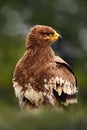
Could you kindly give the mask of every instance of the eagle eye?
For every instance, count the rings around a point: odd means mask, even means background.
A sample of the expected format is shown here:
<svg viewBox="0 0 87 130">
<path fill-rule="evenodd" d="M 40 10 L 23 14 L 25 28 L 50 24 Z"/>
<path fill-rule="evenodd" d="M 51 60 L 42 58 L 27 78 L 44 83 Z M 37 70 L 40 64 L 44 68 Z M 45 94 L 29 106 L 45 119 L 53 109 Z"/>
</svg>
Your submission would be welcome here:
<svg viewBox="0 0 87 130">
<path fill-rule="evenodd" d="M 46 32 L 44 32 L 43 35 L 48 36 L 53 36 L 54 33 Z"/>
</svg>

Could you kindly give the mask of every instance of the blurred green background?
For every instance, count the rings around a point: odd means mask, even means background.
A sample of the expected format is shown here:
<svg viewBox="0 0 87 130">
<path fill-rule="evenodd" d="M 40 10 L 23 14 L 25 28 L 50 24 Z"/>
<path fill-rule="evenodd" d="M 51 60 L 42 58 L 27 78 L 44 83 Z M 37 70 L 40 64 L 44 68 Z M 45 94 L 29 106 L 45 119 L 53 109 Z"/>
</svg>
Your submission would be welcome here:
<svg viewBox="0 0 87 130">
<path fill-rule="evenodd" d="M 87 130 L 87 85 L 86 87 L 87 79 L 87 0 L 1 0 L 0 3 L 0 130 L 19 130 L 17 129 L 24 130 L 50 130 L 56 130 L 60 129 L 65 130 Z M 77 106 L 71 106 L 66 110 L 62 112 L 54 110 L 50 111 L 51 110 L 41 110 L 40 115 L 31 115 L 20 111 L 18 105 L 18 101 L 15 96 L 14 91 L 12 87 L 12 77 L 15 65 L 20 58 L 23 54 L 25 50 L 25 39 L 30 27 L 37 24 L 42 24 L 51 26 L 57 30 L 63 37 L 63 41 L 60 43 L 57 42 L 51 46 L 55 51 L 57 55 L 59 55 L 70 64 L 74 71 L 78 81 L 78 87 L 79 91 L 78 96 L 78 102 Z"/>
</svg>

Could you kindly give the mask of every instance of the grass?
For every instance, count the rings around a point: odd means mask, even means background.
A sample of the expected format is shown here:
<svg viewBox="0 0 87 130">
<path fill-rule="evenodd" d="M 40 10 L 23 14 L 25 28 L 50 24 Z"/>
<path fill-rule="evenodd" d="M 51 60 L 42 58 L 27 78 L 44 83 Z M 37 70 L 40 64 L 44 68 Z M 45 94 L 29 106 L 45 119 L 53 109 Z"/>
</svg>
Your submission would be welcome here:
<svg viewBox="0 0 87 130">
<path fill-rule="evenodd" d="M 18 105 L 12 106 L 11 105 L 4 103 L 0 103 L 0 130 L 32 130 L 64 130 L 86 130 L 87 128 L 87 106 L 86 106 L 79 104 L 76 106 L 73 105 L 69 107 L 63 111 L 58 110 L 56 109 L 52 109 L 52 110 L 44 108 L 40 110 L 36 113 L 20 111 L 17 106 Z"/>
</svg>

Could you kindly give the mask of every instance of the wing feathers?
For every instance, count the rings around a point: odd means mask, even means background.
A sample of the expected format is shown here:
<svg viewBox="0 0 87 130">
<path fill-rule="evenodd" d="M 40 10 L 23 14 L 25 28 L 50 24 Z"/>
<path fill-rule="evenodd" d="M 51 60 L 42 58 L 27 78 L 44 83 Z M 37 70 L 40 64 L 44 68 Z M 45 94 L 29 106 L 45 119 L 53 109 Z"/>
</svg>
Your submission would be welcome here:
<svg viewBox="0 0 87 130">
<path fill-rule="evenodd" d="M 74 83 L 74 85 L 68 81 L 63 79 L 62 77 L 59 78 L 57 77 L 50 79 L 49 83 L 48 81 L 49 86 L 56 90 L 60 96 L 62 92 L 62 91 L 67 94 L 69 95 L 73 95 L 73 94 L 77 93 L 77 87 L 76 87 Z"/>
</svg>

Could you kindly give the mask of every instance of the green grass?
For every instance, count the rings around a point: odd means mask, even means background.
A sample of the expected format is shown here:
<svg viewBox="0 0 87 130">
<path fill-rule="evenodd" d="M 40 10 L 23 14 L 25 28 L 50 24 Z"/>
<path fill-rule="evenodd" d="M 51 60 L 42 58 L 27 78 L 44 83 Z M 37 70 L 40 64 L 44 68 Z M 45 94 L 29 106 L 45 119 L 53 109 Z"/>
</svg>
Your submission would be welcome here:
<svg viewBox="0 0 87 130">
<path fill-rule="evenodd" d="M 76 106 L 73 105 L 62 111 L 63 110 L 52 109 L 52 110 L 45 108 L 45 109 L 43 108 L 36 113 L 34 112 L 28 112 L 20 111 L 20 109 L 18 109 L 17 104 L 13 104 L 16 106 L 12 106 L 8 104 L 4 103 L 0 103 L 0 130 L 32 130 L 83 130 L 81 129 L 86 130 L 87 128 L 87 106 L 83 104 L 83 105 L 78 103 L 78 105 Z"/>
</svg>

